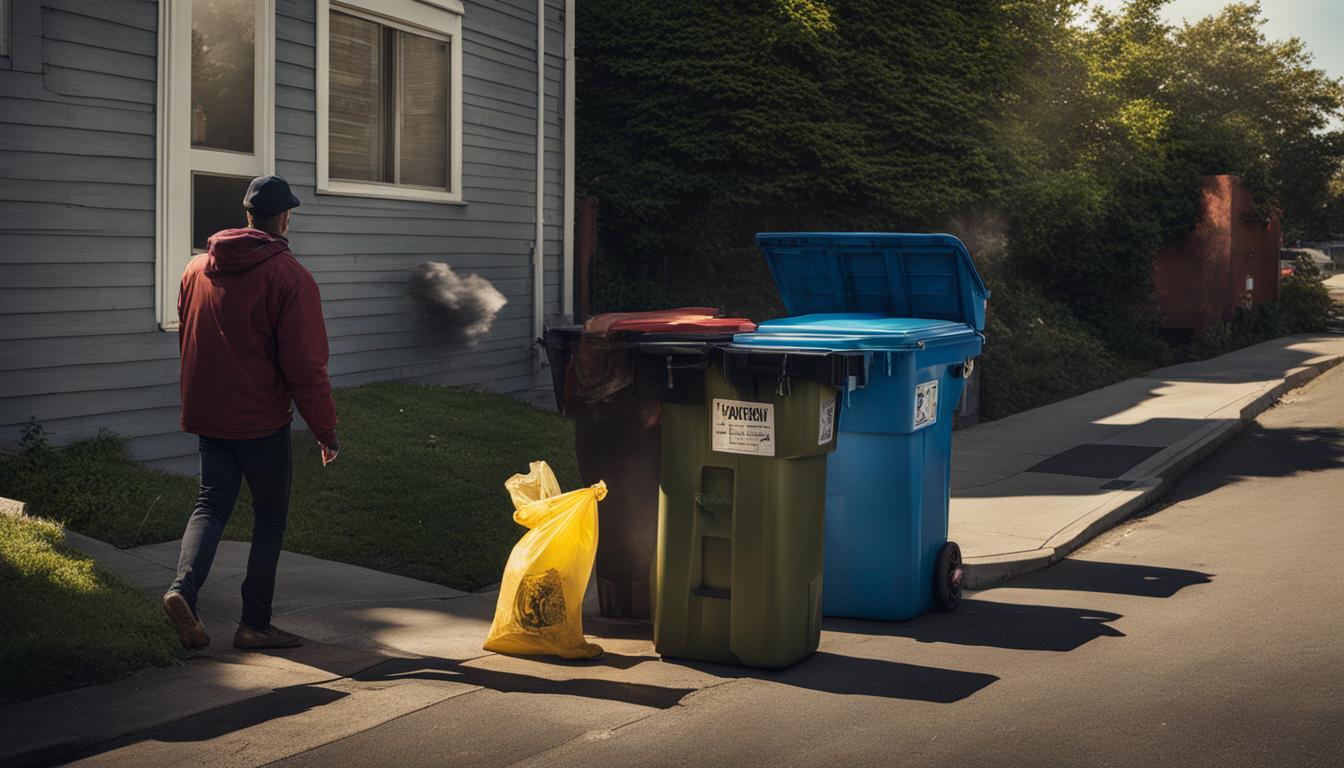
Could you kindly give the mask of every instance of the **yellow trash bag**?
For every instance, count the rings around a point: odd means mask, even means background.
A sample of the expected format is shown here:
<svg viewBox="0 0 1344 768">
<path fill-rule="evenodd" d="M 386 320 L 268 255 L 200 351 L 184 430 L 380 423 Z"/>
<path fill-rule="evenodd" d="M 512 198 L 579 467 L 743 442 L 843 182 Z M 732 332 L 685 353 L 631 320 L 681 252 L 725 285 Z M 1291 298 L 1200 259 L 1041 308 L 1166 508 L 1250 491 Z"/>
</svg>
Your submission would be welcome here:
<svg viewBox="0 0 1344 768">
<path fill-rule="evenodd" d="M 505 482 L 515 507 L 514 521 L 529 529 L 513 548 L 504 572 L 492 626 L 483 649 L 506 654 L 552 654 L 569 659 L 584 659 L 599 656 L 604 649 L 585 640 L 582 627 L 582 603 L 595 559 L 598 533 L 597 504 L 607 493 L 604 483 L 562 494 L 552 470 L 543 460 L 530 463 L 530 473 L 515 475 Z"/>
</svg>

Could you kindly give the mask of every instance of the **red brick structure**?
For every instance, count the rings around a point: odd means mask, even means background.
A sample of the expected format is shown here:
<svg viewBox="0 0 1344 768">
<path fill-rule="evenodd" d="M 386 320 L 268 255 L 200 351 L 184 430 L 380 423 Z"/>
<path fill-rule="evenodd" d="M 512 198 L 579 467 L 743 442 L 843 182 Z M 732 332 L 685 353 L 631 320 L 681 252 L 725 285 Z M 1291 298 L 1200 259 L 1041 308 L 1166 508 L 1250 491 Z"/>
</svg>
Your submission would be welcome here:
<svg viewBox="0 0 1344 768">
<path fill-rule="evenodd" d="M 1233 174 L 1204 177 L 1201 193 L 1201 217 L 1193 232 L 1179 245 L 1160 249 L 1155 268 L 1155 282 L 1164 327 L 1174 329 L 1200 329 L 1231 320 L 1239 306 L 1252 306 L 1277 300 L 1279 283 L 1280 217 L 1276 211 L 1267 221 L 1256 213 L 1253 197 Z"/>
</svg>

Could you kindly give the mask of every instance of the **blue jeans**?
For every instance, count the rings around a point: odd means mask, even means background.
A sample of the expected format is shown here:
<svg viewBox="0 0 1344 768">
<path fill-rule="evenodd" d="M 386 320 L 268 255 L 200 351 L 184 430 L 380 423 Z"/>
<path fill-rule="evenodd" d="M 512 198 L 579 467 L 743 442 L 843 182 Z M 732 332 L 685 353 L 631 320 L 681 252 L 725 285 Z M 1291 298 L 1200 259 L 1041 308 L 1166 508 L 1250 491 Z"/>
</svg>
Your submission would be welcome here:
<svg viewBox="0 0 1344 768">
<path fill-rule="evenodd" d="M 270 626 L 276 572 L 286 525 L 291 490 L 292 458 L 289 425 L 268 436 L 247 440 L 227 440 L 201 436 L 199 440 L 200 462 L 200 488 L 197 501 L 183 535 L 176 577 L 170 589 L 181 593 L 195 612 L 199 592 L 207 577 L 224 530 L 239 495 L 242 479 L 246 479 L 253 498 L 254 525 L 246 575 L 242 585 L 242 623 L 254 629 L 265 630 Z"/>
</svg>

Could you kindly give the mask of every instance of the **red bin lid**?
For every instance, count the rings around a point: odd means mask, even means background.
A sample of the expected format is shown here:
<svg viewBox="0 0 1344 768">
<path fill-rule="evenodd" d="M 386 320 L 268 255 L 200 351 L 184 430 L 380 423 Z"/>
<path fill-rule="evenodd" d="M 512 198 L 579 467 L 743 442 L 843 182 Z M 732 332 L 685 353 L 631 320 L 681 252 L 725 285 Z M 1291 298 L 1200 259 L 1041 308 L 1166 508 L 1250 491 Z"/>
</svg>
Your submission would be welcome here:
<svg viewBox="0 0 1344 768">
<path fill-rule="evenodd" d="M 650 332 L 716 335 L 751 332 L 756 329 L 756 323 L 744 318 L 727 318 L 719 317 L 720 312 L 717 308 L 687 307 L 682 308 L 642 312 L 610 313 L 595 316 L 585 323 L 584 332 L 590 334 L 602 334 L 610 332 Z"/>
</svg>

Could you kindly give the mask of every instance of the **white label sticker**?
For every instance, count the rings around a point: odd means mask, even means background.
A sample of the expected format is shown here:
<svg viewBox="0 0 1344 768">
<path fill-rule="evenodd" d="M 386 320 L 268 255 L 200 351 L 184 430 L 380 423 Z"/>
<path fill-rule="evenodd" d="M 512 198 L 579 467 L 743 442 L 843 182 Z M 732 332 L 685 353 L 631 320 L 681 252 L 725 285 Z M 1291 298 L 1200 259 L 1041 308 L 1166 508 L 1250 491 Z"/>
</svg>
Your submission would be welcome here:
<svg viewBox="0 0 1344 768">
<path fill-rule="evenodd" d="M 938 383 L 936 380 L 923 383 L 917 385 L 915 390 L 914 417 L 914 428 L 918 428 L 935 423 L 937 417 L 938 399 Z"/>
<path fill-rule="evenodd" d="M 712 449 L 718 452 L 765 456 L 775 456 L 775 433 L 773 404 L 721 399 L 715 398 L 712 403 Z"/>
<path fill-rule="evenodd" d="M 822 401 L 820 407 L 820 416 L 818 438 L 818 445 L 824 445 L 828 443 L 833 439 L 834 433 L 836 398 L 827 398 Z"/>
</svg>

